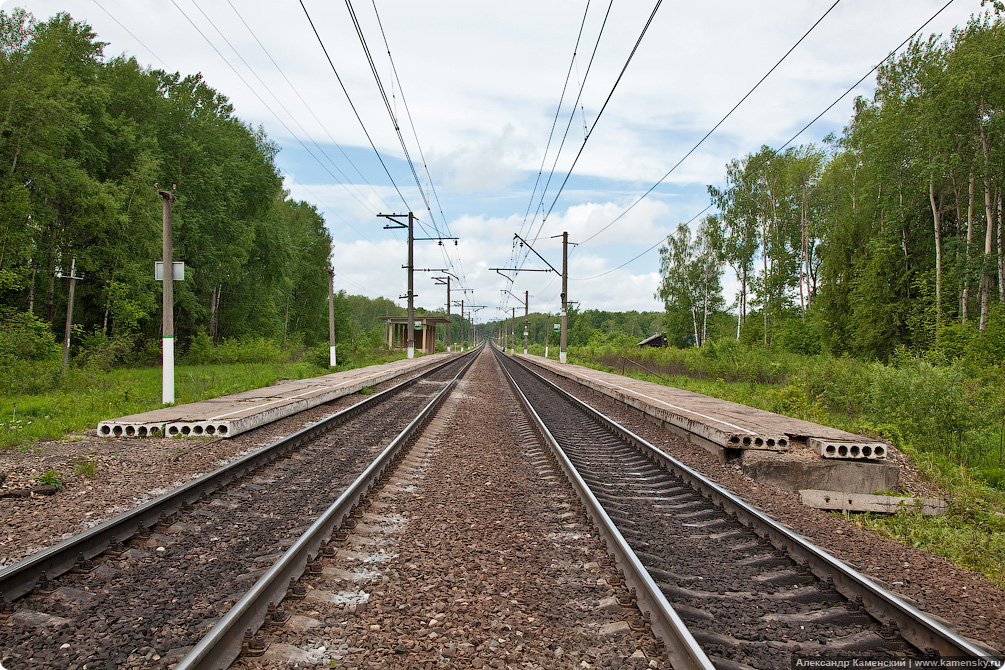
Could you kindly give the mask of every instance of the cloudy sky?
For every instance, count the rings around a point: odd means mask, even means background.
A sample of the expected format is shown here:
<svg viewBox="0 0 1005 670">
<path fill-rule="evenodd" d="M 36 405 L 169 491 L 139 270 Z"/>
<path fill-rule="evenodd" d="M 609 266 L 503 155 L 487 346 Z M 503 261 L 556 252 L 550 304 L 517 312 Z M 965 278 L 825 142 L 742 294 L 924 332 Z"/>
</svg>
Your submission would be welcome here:
<svg viewBox="0 0 1005 670">
<path fill-rule="evenodd" d="M 299 0 L 13 0 L 0 4 L 5 11 L 20 5 L 42 20 L 62 10 L 92 26 L 109 55 L 126 53 L 151 66 L 185 74 L 201 72 L 209 84 L 230 98 L 240 119 L 265 129 L 281 149 L 277 161 L 292 196 L 317 205 L 334 237 L 333 262 L 339 287 L 352 293 L 396 299 L 405 292 L 406 245 L 401 231 L 385 230 L 377 214 L 414 211 L 421 222 L 416 237 L 458 237 L 459 242 L 416 241 L 416 268 L 449 268 L 471 292 L 463 295 L 468 305 L 484 305 L 476 320 L 493 320 L 518 302 L 502 288 L 521 296 L 529 290 L 531 311 L 558 311 L 560 280 L 554 273 L 511 272 L 512 284 L 489 267 L 548 267 L 512 244 L 518 232 L 550 263 L 561 270 L 561 232 L 579 244 L 569 256 L 569 296 L 583 308 L 657 310 L 659 255 L 654 247 L 680 222 L 692 219 L 709 204 L 705 185 L 722 183 L 725 163 L 761 147 L 782 145 L 937 12 L 947 0 L 839 0 L 730 0 L 662 3 L 618 85 L 610 94 L 657 0 L 511 0 L 495 3 L 454 0 L 352 0 L 351 4 L 418 176 L 417 186 L 359 40 L 346 3 Z M 655 185 L 822 16 L 820 23 L 755 92 L 653 192 L 625 215 L 624 211 Z M 796 141 L 817 142 L 849 121 L 854 95 L 870 95 L 875 81 L 869 77 Z M 947 34 L 981 9 L 979 0 L 954 0 L 923 32 Z M 416 274 L 417 306 L 442 307 L 446 292 L 425 272 Z M 547 158 L 545 152 L 570 63 L 572 71 Z M 556 164 L 546 195 L 532 195 L 543 163 L 542 185 Z M 583 150 L 563 190 L 558 191 L 579 149 Z"/>
</svg>

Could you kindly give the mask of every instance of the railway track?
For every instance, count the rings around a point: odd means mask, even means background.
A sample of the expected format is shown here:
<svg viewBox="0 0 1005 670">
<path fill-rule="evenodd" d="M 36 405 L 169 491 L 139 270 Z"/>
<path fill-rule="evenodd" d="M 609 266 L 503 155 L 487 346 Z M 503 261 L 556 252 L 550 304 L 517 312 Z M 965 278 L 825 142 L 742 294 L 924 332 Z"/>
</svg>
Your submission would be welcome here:
<svg viewBox="0 0 1005 670">
<path fill-rule="evenodd" d="M 248 670 L 280 667 L 296 663 L 306 666 L 414 668 L 455 667 L 474 668 L 565 667 L 667 668 L 639 613 L 627 605 L 630 599 L 570 489 L 548 459 L 495 360 L 487 353 L 478 359 L 421 434 L 397 465 L 388 468 L 357 506 L 359 514 L 337 529 L 299 581 L 307 595 L 284 602 L 282 615 L 270 618 L 251 638 L 233 667 Z M 177 669 L 223 667 L 208 661 L 211 635 Z M 234 611 L 257 606 L 267 610 L 266 597 L 253 597 Z M 331 527 L 318 531 L 326 541 Z"/>
<path fill-rule="evenodd" d="M 513 360 L 496 352 L 535 420 L 608 543 L 655 632 L 666 643 L 674 668 L 691 667 L 728 669 L 796 667 L 797 659 L 855 660 L 860 663 L 899 664 L 948 658 L 1000 663 L 975 646 L 753 508 Z"/>
<path fill-rule="evenodd" d="M 101 668 L 162 667 L 184 655 L 300 537 L 373 460 L 405 428 L 414 432 L 418 427 L 414 419 L 473 360 L 470 355 L 446 363 L 232 463 L 145 504 L 0 571 L 0 654 L 9 667 Z"/>
<path fill-rule="evenodd" d="M 483 380 L 460 392 L 452 434 L 442 419 L 434 428 L 454 444 L 432 469 L 440 443 L 429 437 L 405 461 L 404 474 L 391 471 L 476 357 L 476 351 L 306 429 L 0 573 L 0 658 L 11 668 L 226 668 L 240 655 L 241 668 L 272 667 L 255 661 L 277 639 L 272 660 L 315 662 L 384 662 L 387 667 L 435 667 L 459 663 L 464 667 L 505 667 L 527 661 L 546 668 L 578 665 L 735 670 L 800 667 L 798 660 L 887 664 L 959 659 L 1000 662 L 788 530 L 506 356 L 493 352 L 513 390 L 470 405 Z M 352 581 L 338 561 L 390 561 L 386 541 L 375 529 L 384 524 L 401 531 L 408 504 L 422 508 L 411 516 L 417 557 L 401 559 L 395 584 L 380 576 L 374 587 L 387 602 L 368 603 L 362 590 L 322 595 L 332 578 Z M 491 407 L 519 398 L 525 419 L 490 428 L 488 442 L 477 434 Z M 582 520 L 552 487 L 562 470 L 589 515 Z M 531 463 L 542 480 L 496 490 L 504 474 Z M 499 453 L 503 430 L 520 433 L 522 465 Z M 319 635 L 314 617 L 334 602 L 357 616 L 338 611 Z M 545 526 L 554 517 L 545 541 L 498 526 Z M 437 498 L 413 493 L 422 477 L 436 478 Z M 487 497 L 489 521 L 472 513 L 478 499 Z M 587 524 L 591 520 L 607 549 L 601 549 Z M 593 551 L 595 561 L 568 558 Z M 540 444 L 551 450 L 551 465 L 545 459 Z M 444 578 L 441 562 L 455 565 Z M 573 640 L 563 647 L 548 636 Z M 573 619 L 561 617 L 575 603 Z"/>
</svg>

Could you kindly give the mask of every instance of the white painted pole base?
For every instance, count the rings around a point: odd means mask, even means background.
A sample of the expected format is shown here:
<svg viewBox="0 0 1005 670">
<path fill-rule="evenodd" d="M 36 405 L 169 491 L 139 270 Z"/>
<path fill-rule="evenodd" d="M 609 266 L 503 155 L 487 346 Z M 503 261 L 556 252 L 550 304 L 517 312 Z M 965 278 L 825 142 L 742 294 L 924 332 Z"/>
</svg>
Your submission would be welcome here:
<svg viewBox="0 0 1005 670">
<path fill-rule="evenodd" d="M 544 357 L 547 358 L 548 358 L 548 346 L 546 345 Z"/>
<path fill-rule="evenodd" d="M 415 351 L 414 346 L 411 346 L 407 348 L 407 358 L 412 360 L 415 356 Z"/>
<path fill-rule="evenodd" d="M 565 364 L 567 361 L 567 352 L 560 352 L 560 363 Z"/>
<path fill-rule="evenodd" d="M 523 350 L 523 354 L 526 355 L 528 354 L 528 349 L 525 347 Z"/>
<path fill-rule="evenodd" d="M 174 372 L 174 337 L 162 337 L 162 402 L 166 404 L 175 403 Z"/>
<path fill-rule="evenodd" d="M 330 367 L 334 367 L 337 365 L 336 346 L 330 345 L 329 351 L 330 353 Z"/>
</svg>

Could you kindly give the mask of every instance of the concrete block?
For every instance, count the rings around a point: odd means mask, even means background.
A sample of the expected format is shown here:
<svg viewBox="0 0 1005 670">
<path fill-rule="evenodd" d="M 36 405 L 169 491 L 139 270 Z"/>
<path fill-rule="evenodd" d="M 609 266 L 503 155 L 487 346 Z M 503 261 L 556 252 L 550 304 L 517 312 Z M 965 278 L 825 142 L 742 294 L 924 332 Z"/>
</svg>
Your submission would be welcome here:
<svg viewBox="0 0 1005 670">
<path fill-rule="evenodd" d="M 799 491 L 805 489 L 823 490 L 870 494 L 878 490 L 894 490 L 899 484 L 899 466 L 891 462 L 857 460 L 823 459 L 811 454 L 769 452 L 756 450 L 743 450 L 741 460 L 742 473 L 759 483 L 791 491 Z"/>
<path fill-rule="evenodd" d="M 847 441 L 838 441 L 814 438 L 810 438 L 807 443 L 816 453 L 825 458 L 835 458 L 869 460 L 885 459 L 887 455 L 887 445 L 878 441 L 867 440 L 851 442 Z"/>
<path fill-rule="evenodd" d="M 948 508 L 948 502 L 940 499 L 917 499 L 909 497 L 901 497 L 819 490 L 800 490 L 800 501 L 805 505 L 819 509 L 864 512 L 894 513 L 919 509 L 924 516 L 944 514 Z"/>
</svg>

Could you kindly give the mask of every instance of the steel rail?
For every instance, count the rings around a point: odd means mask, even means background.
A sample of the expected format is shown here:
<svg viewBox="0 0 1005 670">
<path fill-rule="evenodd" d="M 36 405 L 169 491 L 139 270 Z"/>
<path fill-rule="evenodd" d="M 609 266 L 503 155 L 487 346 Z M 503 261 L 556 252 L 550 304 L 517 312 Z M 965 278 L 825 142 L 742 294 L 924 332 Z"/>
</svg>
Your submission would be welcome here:
<svg viewBox="0 0 1005 670">
<path fill-rule="evenodd" d="M 984 667 L 1005 667 L 1005 662 L 927 615 L 795 532 L 776 521 L 701 474 L 669 455 L 545 378 L 521 361 L 509 358 L 575 406 L 602 424 L 606 429 L 635 447 L 646 457 L 688 482 L 719 507 L 759 535 L 767 539 L 777 548 L 787 552 L 794 561 L 806 564 L 816 577 L 822 580 L 832 579 L 836 590 L 850 600 L 861 596 L 864 609 L 881 622 L 895 621 L 903 638 L 922 651 L 929 649 L 935 650 L 944 658 L 965 658 L 977 660 Z"/>
<path fill-rule="evenodd" d="M 649 621 L 652 631 L 665 644 L 671 664 L 675 670 L 716 670 L 714 666 L 625 539 L 531 404 L 505 365 L 501 366 L 510 384 L 531 419 L 534 426 L 549 448 L 585 507 L 600 535 L 606 542 L 609 549 L 614 554 L 617 567 L 623 572 L 626 584 L 635 591 L 636 600 L 641 611 L 649 614 Z M 492 351 L 498 358 L 506 358 L 493 347 Z"/>
<path fill-rule="evenodd" d="M 30 592 L 41 581 L 43 573 L 50 580 L 71 570 L 82 557 L 87 560 L 96 557 L 115 544 L 127 541 L 142 528 L 152 527 L 164 516 L 172 514 L 225 486 L 234 480 L 266 464 L 408 388 L 422 379 L 462 359 L 454 358 L 435 366 L 419 375 L 369 397 L 363 401 L 274 442 L 134 508 L 0 570 L 0 604 L 3 600 L 12 601 Z"/>
<path fill-rule="evenodd" d="M 308 563 L 318 555 L 321 547 L 349 516 L 385 471 L 395 463 L 406 447 L 452 390 L 458 379 L 475 360 L 471 357 L 454 378 L 432 399 L 413 421 L 409 424 L 338 498 L 200 641 L 177 666 L 174 670 L 222 670 L 228 667 L 241 652 L 246 632 L 258 630 L 264 622 L 270 604 L 277 604 L 284 598 L 291 583 L 302 575 Z M 480 350 L 476 349 L 471 354 L 477 354 Z"/>
</svg>

